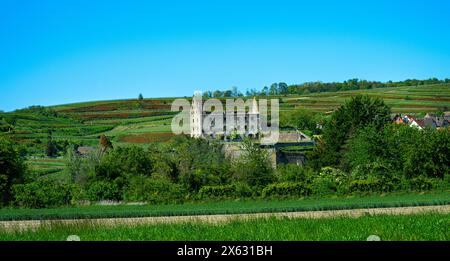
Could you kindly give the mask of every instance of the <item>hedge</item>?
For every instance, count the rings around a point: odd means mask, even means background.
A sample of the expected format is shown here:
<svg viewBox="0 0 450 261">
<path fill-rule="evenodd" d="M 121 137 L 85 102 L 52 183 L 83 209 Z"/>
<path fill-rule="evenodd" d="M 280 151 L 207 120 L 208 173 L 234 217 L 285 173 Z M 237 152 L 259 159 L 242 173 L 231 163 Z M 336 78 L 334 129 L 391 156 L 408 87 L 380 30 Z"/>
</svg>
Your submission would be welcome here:
<svg viewBox="0 0 450 261">
<path fill-rule="evenodd" d="M 75 186 L 70 184 L 63 184 L 53 180 L 47 179 L 37 179 L 39 180 L 30 183 L 22 184 L 17 184 L 12 187 L 14 198 L 14 204 L 18 206 L 30 208 L 45 208 L 62 206 L 71 204 L 72 195 L 74 190 L 75 190 Z"/>
<path fill-rule="evenodd" d="M 285 197 L 302 196 L 306 196 L 310 193 L 310 189 L 305 187 L 304 184 L 296 182 L 283 182 L 279 183 L 274 183 L 269 185 L 263 189 L 262 194 L 263 197 L 279 197 L 277 196 Z"/>
</svg>

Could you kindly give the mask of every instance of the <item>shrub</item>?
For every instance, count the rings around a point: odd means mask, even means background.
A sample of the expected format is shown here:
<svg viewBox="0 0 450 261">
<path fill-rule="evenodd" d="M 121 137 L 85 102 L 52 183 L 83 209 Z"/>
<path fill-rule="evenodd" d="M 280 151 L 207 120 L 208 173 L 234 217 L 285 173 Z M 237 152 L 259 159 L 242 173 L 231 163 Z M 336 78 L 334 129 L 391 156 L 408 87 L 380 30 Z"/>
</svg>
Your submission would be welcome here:
<svg viewBox="0 0 450 261">
<path fill-rule="evenodd" d="M 311 185 L 312 187 L 312 192 L 319 195 L 339 193 L 344 193 L 348 191 L 348 186 L 349 178 L 348 174 L 338 169 L 330 167 L 325 167 L 321 169 L 321 170 L 318 176 L 314 178 Z"/>
<path fill-rule="evenodd" d="M 372 184 L 368 187 L 369 191 L 388 192 L 394 191 L 402 188 L 402 174 L 396 172 L 390 164 L 378 161 L 376 161 L 371 163 L 359 165 L 355 167 L 351 174 L 352 179 L 358 182 L 366 180 L 369 182 L 362 182 L 361 186 L 357 185 L 353 186 L 359 187 L 358 190 L 365 186 L 364 184 Z"/>
<path fill-rule="evenodd" d="M 309 194 L 310 190 L 301 183 L 289 182 L 283 182 L 279 183 L 274 183 L 269 185 L 263 189 L 262 193 L 262 197 L 291 197 L 306 196 Z"/>
<path fill-rule="evenodd" d="M 441 189 L 447 190 L 450 189 L 450 173 L 446 173 L 443 178 L 443 180 L 438 183 L 438 188 Z"/>
<path fill-rule="evenodd" d="M 359 180 L 354 180 L 350 182 L 349 188 L 350 192 L 378 192 L 382 190 L 382 185 L 379 179 L 373 178 L 367 178 L 369 179 Z"/>
<path fill-rule="evenodd" d="M 100 181 L 96 181 L 89 183 L 88 187 L 86 191 L 86 196 L 90 201 L 111 200 L 120 200 L 121 196 L 120 189 L 116 182 L 106 181 L 102 180 Z"/>
<path fill-rule="evenodd" d="M 238 183 L 234 183 L 227 185 L 203 186 L 199 191 L 197 195 L 199 199 L 218 199 L 237 198 L 241 198 L 250 197 L 257 194 L 249 185 L 245 183 L 240 182 Z"/>
<path fill-rule="evenodd" d="M 257 192 L 255 193 L 248 184 L 240 182 L 233 183 L 233 184 L 235 188 L 237 198 L 238 197 L 250 197 L 254 195 L 259 194 L 259 192 Z"/>
<path fill-rule="evenodd" d="M 423 175 L 421 175 L 411 179 L 409 182 L 410 186 L 410 189 L 420 191 L 426 190 L 430 190 L 436 187 L 437 187 L 437 180 L 432 178 L 427 177 Z"/>
<path fill-rule="evenodd" d="M 208 199 L 212 198 L 216 199 L 217 198 L 231 198 L 236 196 L 237 194 L 236 187 L 233 185 L 219 185 L 217 186 L 204 186 L 200 189 L 198 193 L 200 198 L 204 199 Z"/>
<path fill-rule="evenodd" d="M 443 178 L 445 174 L 450 172 L 450 148 L 450 128 L 442 129 L 435 129 L 425 128 L 424 130 L 420 131 L 421 135 L 415 142 L 415 146 L 405 153 L 406 155 L 406 160 L 404 164 L 404 171 L 407 176 L 412 177 L 423 175 L 425 176 Z"/>
<path fill-rule="evenodd" d="M 254 188 L 258 190 L 275 181 L 275 177 L 273 167 L 272 167 L 268 152 L 257 145 L 246 139 L 241 145 L 243 153 L 239 158 L 234 161 L 233 167 L 234 171 L 233 176 L 234 179 L 239 182 L 243 182 Z"/>
<path fill-rule="evenodd" d="M 295 164 L 282 164 L 277 167 L 277 172 L 279 181 L 284 182 L 310 182 L 311 180 L 314 175 L 314 173 L 313 169 L 309 168 L 310 167 L 299 166 Z"/>
<path fill-rule="evenodd" d="M 187 194 L 182 185 L 173 183 L 166 177 L 155 174 L 154 173 L 151 177 L 141 176 L 134 177 L 130 180 L 129 184 L 124 193 L 124 199 L 128 201 L 144 201 L 155 204 L 160 203 L 176 203 L 180 202 L 184 200 L 186 194 Z"/>
<path fill-rule="evenodd" d="M 55 207 L 67 205 L 71 205 L 72 193 L 75 188 L 72 184 L 63 184 L 53 180 L 47 179 L 40 179 L 30 183 L 22 184 L 18 184 L 13 186 L 14 203 L 19 206 L 23 207 L 32 208 L 42 208 Z"/>
<path fill-rule="evenodd" d="M 17 146 L 10 141 L 0 137 L 0 205 L 3 203 L 9 203 L 11 196 L 11 189 L 14 184 L 21 183 L 26 172 L 26 166 L 24 162 L 24 158 L 21 156 Z"/>
<path fill-rule="evenodd" d="M 152 161 L 148 152 L 140 147 L 133 146 L 131 147 L 118 147 L 114 149 L 109 151 L 102 159 L 100 165 L 96 169 L 96 179 L 103 180 L 113 180 L 119 177 L 123 177 L 129 174 L 134 175 L 146 175 L 150 176 L 152 171 Z"/>
</svg>

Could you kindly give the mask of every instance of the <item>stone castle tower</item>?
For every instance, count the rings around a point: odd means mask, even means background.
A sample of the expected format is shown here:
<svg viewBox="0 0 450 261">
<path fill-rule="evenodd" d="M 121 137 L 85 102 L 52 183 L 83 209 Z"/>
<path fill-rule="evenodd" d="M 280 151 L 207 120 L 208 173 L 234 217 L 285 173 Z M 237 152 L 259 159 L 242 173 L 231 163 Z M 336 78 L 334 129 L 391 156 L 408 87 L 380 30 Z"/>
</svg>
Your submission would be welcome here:
<svg viewBox="0 0 450 261">
<path fill-rule="evenodd" d="M 196 92 L 192 100 L 192 102 L 190 114 L 190 136 L 196 138 L 198 138 L 202 136 L 203 111 L 202 96 L 200 92 Z"/>
<path fill-rule="evenodd" d="M 230 112 L 223 112 L 222 117 L 223 115 L 224 128 L 220 131 L 209 136 L 213 136 L 215 137 L 217 133 L 225 139 L 232 133 L 228 130 L 236 129 L 240 129 L 244 130 L 245 134 L 250 136 L 255 137 L 259 134 L 261 130 L 260 121 L 260 113 L 258 107 L 258 103 L 255 97 L 254 97 L 249 108 L 248 113 Z M 203 120 L 207 114 L 207 112 L 203 111 L 202 95 L 197 91 L 192 100 L 190 115 L 190 136 L 194 138 L 204 137 L 203 128 Z M 227 122 L 227 114 L 231 114 L 235 114 L 232 122 Z"/>
</svg>

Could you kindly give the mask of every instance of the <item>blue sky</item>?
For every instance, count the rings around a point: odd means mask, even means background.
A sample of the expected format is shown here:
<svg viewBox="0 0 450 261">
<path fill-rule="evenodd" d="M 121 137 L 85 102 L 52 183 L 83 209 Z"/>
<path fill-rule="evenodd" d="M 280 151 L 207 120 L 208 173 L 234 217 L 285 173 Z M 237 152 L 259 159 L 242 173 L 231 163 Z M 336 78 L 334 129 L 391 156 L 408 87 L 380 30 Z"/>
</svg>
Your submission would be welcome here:
<svg viewBox="0 0 450 261">
<path fill-rule="evenodd" d="M 299 83 L 307 81 L 341 81 L 351 78 L 386 81 L 410 78 L 450 77 L 450 1 L 263 1 L 213 1 L 120 1 L 52 0 L 29 1 L 1 0 L 0 8 L 0 110 L 8 111 L 32 105 L 51 105 L 82 101 L 128 98 L 136 98 L 140 92 L 146 97 L 191 96 L 194 90 L 227 89 L 235 85 L 242 91 L 253 88 L 259 89 L 274 82 Z"/>
</svg>

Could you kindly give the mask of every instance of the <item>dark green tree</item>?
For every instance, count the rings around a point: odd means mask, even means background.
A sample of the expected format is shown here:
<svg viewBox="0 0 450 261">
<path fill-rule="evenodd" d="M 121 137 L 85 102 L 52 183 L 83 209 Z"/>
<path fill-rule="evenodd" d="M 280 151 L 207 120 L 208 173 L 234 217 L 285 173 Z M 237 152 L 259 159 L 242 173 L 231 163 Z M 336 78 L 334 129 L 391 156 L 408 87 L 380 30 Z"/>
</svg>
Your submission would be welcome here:
<svg viewBox="0 0 450 261">
<path fill-rule="evenodd" d="M 331 118 L 325 124 L 323 133 L 322 142 L 318 144 L 310 159 L 317 162 L 313 163 L 316 167 L 329 166 L 337 166 L 341 164 L 342 156 L 346 149 L 346 145 L 349 138 L 353 137 L 360 128 L 371 125 L 377 130 L 382 130 L 385 124 L 390 122 L 390 109 L 381 99 L 358 95 L 352 98 L 332 114 Z"/>
<path fill-rule="evenodd" d="M 21 183 L 23 179 L 24 175 L 26 171 L 26 166 L 23 159 L 15 145 L 11 141 L 1 138 L 0 139 L 0 197 L 1 203 L 5 204 L 9 202 L 11 198 L 11 189 L 13 184 Z"/>
<path fill-rule="evenodd" d="M 269 94 L 273 96 L 273 95 L 277 95 L 279 94 L 278 91 L 278 84 L 276 83 L 274 83 L 270 86 L 269 90 Z"/>
<path fill-rule="evenodd" d="M 170 165 L 176 169 L 175 171 L 171 170 L 172 179 L 181 184 L 189 191 L 198 191 L 202 186 L 209 185 L 217 185 L 226 182 L 229 178 L 230 161 L 225 157 L 223 149 L 221 144 L 215 142 L 202 139 L 192 139 L 181 136 L 173 139 L 166 148 L 167 152 L 166 157 L 171 159 Z M 154 171 L 160 172 L 158 169 Z"/>
<path fill-rule="evenodd" d="M 288 85 L 286 83 L 282 82 L 281 82 L 279 83 L 278 84 L 278 93 L 282 95 L 287 95 L 288 93 Z"/>
<path fill-rule="evenodd" d="M 240 182 L 245 183 L 252 187 L 255 187 L 256 191 L 258 191 L 268 184 L 276 180 L 272 165 L 267 151 L 261 148 L 250 140 L 249 139 L 245 139 L 241 146 L 242 146 L 243 153 L 234 163 L 234 179 Z"/>
<path fill-rule="evenodd" d="M 56 144 L 53 140 L 51 131 L 50 130 L 48 136 L 47 140 L 46 149 L 46 153 L 47 157 L 55 157 L 57 154 L 58 150 Z"/>
<path fill-rule="evenodd" d="M 223 97 L 223 92 L 219 90 L 215 90 L 217 91 L 214 91 L 212 95 L 214 98 L 218 98 Z"/>
</svg>

